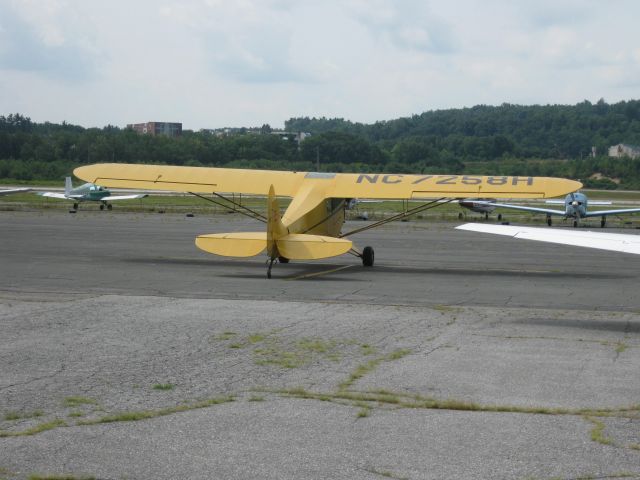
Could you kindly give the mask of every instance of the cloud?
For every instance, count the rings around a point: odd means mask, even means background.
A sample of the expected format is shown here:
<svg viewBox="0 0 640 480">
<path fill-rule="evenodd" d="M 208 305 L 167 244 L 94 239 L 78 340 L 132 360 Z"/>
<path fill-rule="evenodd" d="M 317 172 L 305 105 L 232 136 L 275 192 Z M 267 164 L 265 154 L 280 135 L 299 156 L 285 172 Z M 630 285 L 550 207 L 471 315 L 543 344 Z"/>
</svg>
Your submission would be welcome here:
<svg viewBox="0 0 640 480">
<path fill-rule="evenodd" d="M 71 36 L 57 16 L 58 12 L 47 3 L 34 6 L 35 10 L 30 10 L 31 4 L 27 2 L 19 7 L 13 8 L 8 4 L 0 4 L 0 69 L 41 73 L 56 78 L 74 82 L 89 79 L 95 75 L 94 53 Z M 40 12 L 39 18 L 29 17 L 28 13 L 33 11 Z"/>
</svg>

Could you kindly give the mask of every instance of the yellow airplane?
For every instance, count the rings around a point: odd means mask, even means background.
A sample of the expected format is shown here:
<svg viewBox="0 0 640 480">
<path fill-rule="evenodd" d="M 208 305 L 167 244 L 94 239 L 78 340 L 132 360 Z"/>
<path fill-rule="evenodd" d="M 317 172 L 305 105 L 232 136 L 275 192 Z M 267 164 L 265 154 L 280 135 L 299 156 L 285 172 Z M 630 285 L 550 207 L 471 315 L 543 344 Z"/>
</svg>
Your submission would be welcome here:
<svg viewBox="0 0 640 480">
<path fill-rule="evenodd" d="M 246 257 L 258 255 L 266 249 L 269 258 L 267 277 L 271 279 L 271 268 L 276 259 L 282 261 L 320 259 L 350 253 L 361 258 L 364 266 L 372 266 L 374 262 L 374 250 L 369 245 L 359 252 L 346 237 L 443 204 L 443 200 L 453 201 L 459 198 L 473 197 L 510 198 L 549 198 L 567 194 L 583 187 L 580 182 L 558 178 L 505 176 L 373 174 L 356 174 L 276 171 L 155 165 L 121 164 L 95 164 L 76 168 L 73 173 L 83 180 L 106 187 L 163 190 L 187 192 L 208 200 L 207 195 L 227 200 L 247 215 L 266 223 L 266 231 L 254 232 L 205 234 L 196 237 L 195 245 L 204 251 L 223 256 Z M 425 203 L 388 218 L 346 233 L 341 232 L 345 217 L 345 208 L 354 198 L 381 199 L 424 199 Z M 222 194 L 267 195 L 267 213 L 266 217 L 237 203 Z M 292 198 L 283 215 L 280 210 L 276 195 Z"/>
</svg>

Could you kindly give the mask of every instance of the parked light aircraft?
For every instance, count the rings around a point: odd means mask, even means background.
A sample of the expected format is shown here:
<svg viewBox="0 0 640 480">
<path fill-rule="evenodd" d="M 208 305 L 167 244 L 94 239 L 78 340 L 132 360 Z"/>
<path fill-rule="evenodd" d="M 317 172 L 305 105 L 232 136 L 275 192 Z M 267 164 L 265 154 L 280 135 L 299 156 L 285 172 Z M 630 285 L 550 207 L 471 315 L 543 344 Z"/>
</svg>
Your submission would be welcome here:
<svg viewBox="0 0 640 480">
<path fill-rule="evenodd" d="M 29 188 L 17 188 L 19 189 L 0 190 L 0 196 L 5 195 L 28 192 L 28 191 L 32 190 Z"/>
<path fill-rule="evenodd" d="M 514 238 L 577 246 L 636 254 L 640 254 L 640 235 L 598 232 L 582 230 L 551 229 L 543 228 L 500 225 L 478 224 L 470 223 L 455 227 L 458 229 L 486 233 L 510 236 Z"/>
<path fill-rule="evenodd" d="M 110 211 L 113 206 L 107 202 L 122 200 L 143 198 L 149 196 L 146 194 L 122 195 L 112 195 L 108 189 L 93 183 L 87 183 L 73 189 L 71 177 L 66 177 L 65 182 L 65 193 L 49 192 L 40 192 L 39 195 L 46 197 L 70 200 L 74 201 L 73 208 L 77 210 L 80 202 L 89 201 L 95 201 L 100 202 L 100 211 L 106 207 Z"/>
<path fill-rule="evenodd" d="M 564 204 L 564 210 L 559 210 L 536 207 L 530 207 L 518 205 L 505 204 L 493 202 L 486 202 L 489 206 L 505 208 L 546 214 L 547 218 L 547 223 L 550 227 L 552 224 L 551 216 L 554 215 L 573 219 L 573 226 L 577 227 L 580 219 L 601 216 L 601 227 L 606 226 L 606 216 L 611 215 L 626 214 L 640 212 L 640 208 L 620 209 L 591 211 L 587 211 L 588 199 L 584 193 L 577 192 L 568 194 L 564 200 L 550 201 L 546 203 L 555 203 Z M 592 201 L 590 205 L 609 205 L 610 202 L 597 202 Z"/>
<path fill-rule="evenodd" d="M 345 237 L 443 204 L 440 200 L 470 197 L 521 198 L 548 198 L 566 194 L 581 187 L 579 182 L 556 178 L 491 176 L 372 174 L 352 174 L 273 171 L 196 167 L 123 164 L 95 164 L 76 168 L 73 173 L 83 180 L 107 187 L 163 190 L 187 192 L 217 203 L 217 199 L 225 199 L 247 215 L 266 223 L 266 231 L 206 234 L 196 237 L 196 245 L 204 251 L 223 256 L 246 257 L 258 255 L 266 249 L 268 257 L 267 277 L 271 278 L 271 269 L 276 258 L 282 261 L 318 259 L 350 253 L 361 258 L 364 266 L 372 266 L 374 262 L 374 249 L 368 245 L 361 252 Z M 345 206 L 352 198 L 391 199 L 425 199 L 425 203 L 393 216 L 345 233 L 341 232 L 345 216 Z M 237 203 L 223 193 L 267 195 L 267 212 L 264 216 Z M 281 214 L 276 194 L 293 198 L 285 212 Z M 213 195 L 211 199 L 203 195 Z"/>
<path fill-rule="evenodd" d="M 488 219 L 490 214 L 494 211 L 496 207 L 495 205 L 496 199 L 480 199 L 466 198 L 458 200 L 459 205 L 464 208 L 476 213 L 484 214 L 486 220 Z M 498 214 L 498 221 L 502 220 L 502 214 Z M 463 215 L 461 212 L 459 215 L 459 219 L 463 219 Z"/>
</svg>

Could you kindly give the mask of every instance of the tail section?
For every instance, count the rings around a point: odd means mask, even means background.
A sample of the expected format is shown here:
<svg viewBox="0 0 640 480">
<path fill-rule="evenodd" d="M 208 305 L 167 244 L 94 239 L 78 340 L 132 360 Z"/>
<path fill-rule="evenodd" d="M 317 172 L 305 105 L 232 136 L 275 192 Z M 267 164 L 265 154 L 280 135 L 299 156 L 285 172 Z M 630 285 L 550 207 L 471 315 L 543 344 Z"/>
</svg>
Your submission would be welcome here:
<svg viewBox="0 0 640 480">
<path fill-rule="evenodd" d="M 279 256 L 278 247 L 278 240 L 288 234 L 288 230 L 284 225 L 282 221 L 278 202 L 275 193 L 273 185 L 271 185 L 269 191 L 267 209 L 267 253 L 271 259 L 273 259 Z"/>
<path fill-rule="evenodd" d="M 65 178 L 65 195 L 69 196 L 70 195 L 73 188 L 72 184 L 72 180 L 69 176 Z"/>
</svg>

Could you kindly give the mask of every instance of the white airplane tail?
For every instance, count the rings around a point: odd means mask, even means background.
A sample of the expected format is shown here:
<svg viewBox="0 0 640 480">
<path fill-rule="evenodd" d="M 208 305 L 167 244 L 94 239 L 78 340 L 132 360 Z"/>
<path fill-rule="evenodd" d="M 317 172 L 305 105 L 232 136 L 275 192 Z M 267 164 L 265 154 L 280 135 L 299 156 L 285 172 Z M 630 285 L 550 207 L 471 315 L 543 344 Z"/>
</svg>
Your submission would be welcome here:
<svg viewBox="0 0 640 480">
<path fill-rule="evenodd" d="M 66 177 L 65 180 L 65 195 L 67 195 L 67 196 L 71 194 L 72 186 L 72 181 L 71 177 Z"/>
</svg>

